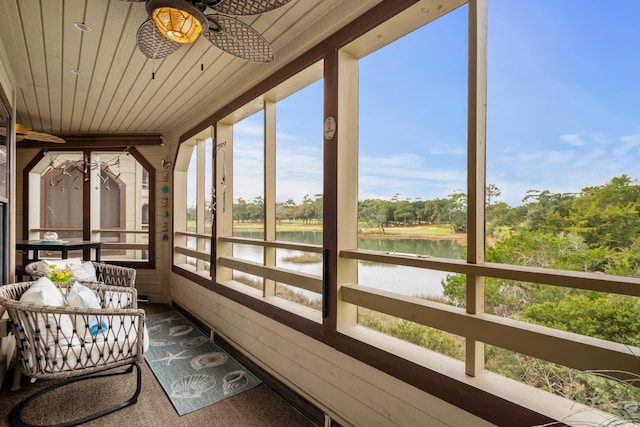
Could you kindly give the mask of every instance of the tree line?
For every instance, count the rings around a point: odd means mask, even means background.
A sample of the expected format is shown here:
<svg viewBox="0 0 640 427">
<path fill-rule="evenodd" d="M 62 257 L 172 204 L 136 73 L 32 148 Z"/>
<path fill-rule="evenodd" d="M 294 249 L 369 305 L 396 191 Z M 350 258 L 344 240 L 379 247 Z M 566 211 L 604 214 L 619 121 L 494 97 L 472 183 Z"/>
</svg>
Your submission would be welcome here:
<svg viewBox="0 0 640 427">
<path fill-rule="evenodd" d="M 453 232 L 466 231 L 466 195 L 460 191 L 455 191 L 446 198 L 423 201 L 419 199 L 414 200 L 406 199 L 402 201 L 396 193 L 390 200 L 380 199 L 369 199 L 358 202 L 359 222 L 367 226 L 380 229 L 383 233 L 386 227 L 428 224 L 449 224 Z M 286 222 L 301 222 L 307 224 L 322 223 L 323 207 L 323 194 L 316 194 L 312 197 L 307 193 L 299 204 L 292 199 L 276 203 L 276 220 L 281 223 Z M 262 222 L 264 218 L 264 200 L 262 196 L 258 196 L 249 202 L 243 198 L 236 199 L 233 205 L 233 220 L 240 223 Z M 194 211 L 192 215 L 195 219 L 195 206 L 187 212 Z M 497 191 L 497 187 L 492 185 L 487 188 Z"/>
</svg>

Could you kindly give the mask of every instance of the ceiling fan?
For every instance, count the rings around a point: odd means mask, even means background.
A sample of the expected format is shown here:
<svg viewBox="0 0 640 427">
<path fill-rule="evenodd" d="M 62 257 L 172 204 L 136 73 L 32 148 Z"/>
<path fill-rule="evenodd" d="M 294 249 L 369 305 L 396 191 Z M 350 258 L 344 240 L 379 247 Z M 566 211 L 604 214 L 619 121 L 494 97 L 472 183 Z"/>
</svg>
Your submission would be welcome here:
<svg viewBox="0 0 640 427">
<path fill-rule="evenodd" d="M 62 138 L 47 133 L 37 132 L 30 129 L 29 127 L 16 123 L 15 127 L 16 139 L 17 142 L 24 140 L 57 143 L 65 143 L 66 141 Z M 6 137 L 6 127 L 0 127 L 0 136 Z"/>
<path fill-rule="evenodd" d="M 137 34 L 137 46 L 144 55 L 151 59 L 164 58 L 185 44 L 193 43 L 201 35 L 211 43 L 226 52 L 243 59 L 264 63 L 272 62 L 275 58 L 274 51 L 268 42 L 252 27 L 231 16 L 246 16 L 264 13 L 285 5 L 292 0 L 121 0 L 132 2 L 144 2 L 149 18 L 139 28 Z M 208 8 L 217 13 L 205 14 Z"/>
</svg>

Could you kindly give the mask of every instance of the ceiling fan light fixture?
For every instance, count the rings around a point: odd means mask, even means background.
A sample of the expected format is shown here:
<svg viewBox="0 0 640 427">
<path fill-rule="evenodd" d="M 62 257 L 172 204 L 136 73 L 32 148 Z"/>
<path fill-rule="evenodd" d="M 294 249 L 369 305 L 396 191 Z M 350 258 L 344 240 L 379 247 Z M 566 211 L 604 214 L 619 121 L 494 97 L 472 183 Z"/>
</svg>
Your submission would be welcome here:
<svg viewBox="0 0 640 427">
<path fill-rule="evenodd" d="M 169 40 L 182 44 L 186 44 L 194 42 L 202 32 L 208 30 L 208 25 L 207 20 L 203 13 L 193 5 L 183 0 L 150 0 L 147 4 L 147 11 L 150 15 L 159 31 Z"/>
<path fill-rule="evenodd" d="M 191 43 L 196 40 L 202 31 L 202 25 L 195 17 L 184 11 L 168 7 L 164 7 L 155 9 L 152 16 L 157 27 L 164 36 L 173 41 L 183 44 Z"/>
</svg>

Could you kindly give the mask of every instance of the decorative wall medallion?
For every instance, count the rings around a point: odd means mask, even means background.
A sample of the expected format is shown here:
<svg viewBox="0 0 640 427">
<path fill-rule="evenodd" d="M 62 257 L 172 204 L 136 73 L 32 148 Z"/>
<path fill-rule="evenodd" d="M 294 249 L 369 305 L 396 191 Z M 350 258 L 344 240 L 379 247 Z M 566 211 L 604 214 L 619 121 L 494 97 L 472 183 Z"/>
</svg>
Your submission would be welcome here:
<svg viewBox="0 0 640 427">
<path fill-rule="evenodd" d="M 336 129 L 336 122 L 334 118 L 330 116 L 326 118 L 324 125 L 324 133 L 325 139 L 329 140 L 332 139 L 335 133 Z"/>
</svg>

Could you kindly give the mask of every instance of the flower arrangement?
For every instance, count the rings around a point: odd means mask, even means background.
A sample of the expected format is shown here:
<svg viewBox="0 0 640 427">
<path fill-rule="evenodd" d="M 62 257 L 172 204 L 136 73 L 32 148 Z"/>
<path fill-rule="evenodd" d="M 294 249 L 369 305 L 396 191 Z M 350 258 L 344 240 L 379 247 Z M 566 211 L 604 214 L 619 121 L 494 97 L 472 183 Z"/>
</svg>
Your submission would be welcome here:
<svg viewBox="0 0 640 427">
<path fill-rule="evenodd" d="M 60 268 L 55 264 L 50 264 L 49 267 L 50 271 L 46 275 L 51 281 L 60 282 L 67 282 L 73 279 L 74 275 L 73 271 L 67 268 Z"/>
</svg>

